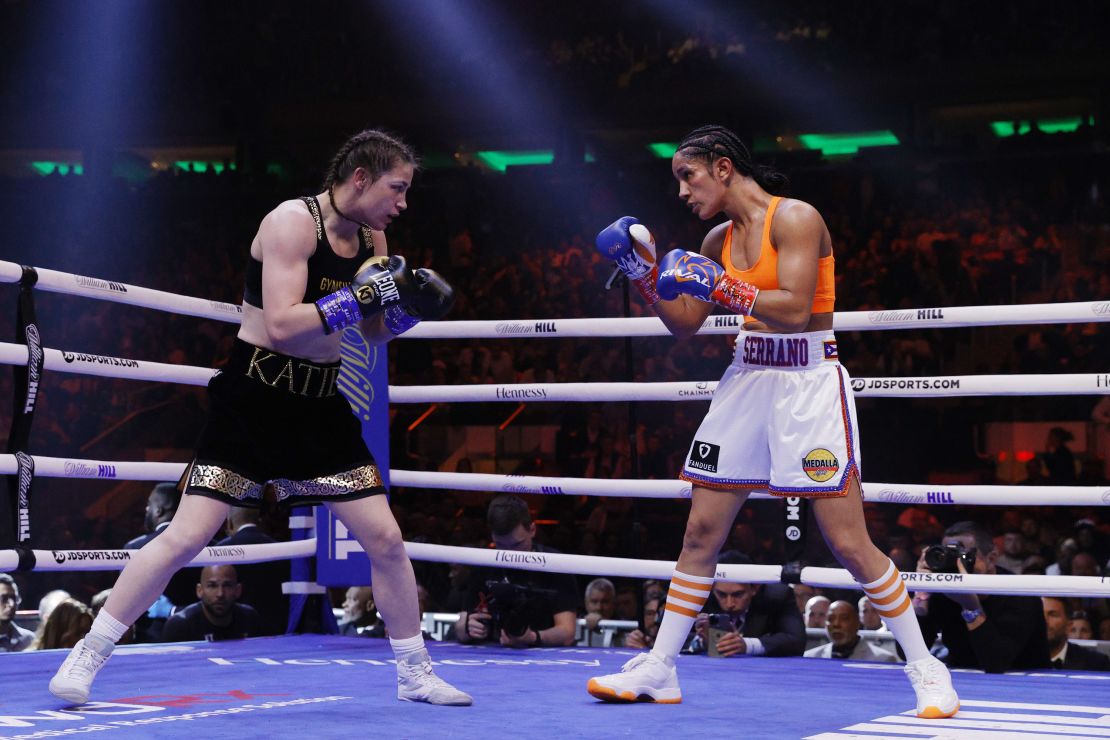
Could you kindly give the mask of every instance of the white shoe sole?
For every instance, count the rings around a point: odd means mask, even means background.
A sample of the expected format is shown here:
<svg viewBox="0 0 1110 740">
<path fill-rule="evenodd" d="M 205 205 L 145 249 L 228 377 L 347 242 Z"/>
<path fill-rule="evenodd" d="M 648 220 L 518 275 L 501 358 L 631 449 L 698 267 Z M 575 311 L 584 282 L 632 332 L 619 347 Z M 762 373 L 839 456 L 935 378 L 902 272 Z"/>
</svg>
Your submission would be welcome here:
<svg viewBox="0 0 1110 740">
<path fill-rule="evenodd" d="M 62 699 L 75 705 L 80 705 L 86 702 L 89 694 L 74 687 L 56 684 L 52 679 L 48 687 L 51 694 L 60 699 Z"/>
<path fill-rule="evenodd" d="M 606 702 L 625 703 L 644 702 L 670 704 L 682 703 L 681 691 L 677 688 L 667 688 L 659 689 L 645 686 L 630 688 L 617 689 L 604 684 L 596 678 L 591 678 L 587 685 L 587 691 L 596 698 Z"/>
</svg>

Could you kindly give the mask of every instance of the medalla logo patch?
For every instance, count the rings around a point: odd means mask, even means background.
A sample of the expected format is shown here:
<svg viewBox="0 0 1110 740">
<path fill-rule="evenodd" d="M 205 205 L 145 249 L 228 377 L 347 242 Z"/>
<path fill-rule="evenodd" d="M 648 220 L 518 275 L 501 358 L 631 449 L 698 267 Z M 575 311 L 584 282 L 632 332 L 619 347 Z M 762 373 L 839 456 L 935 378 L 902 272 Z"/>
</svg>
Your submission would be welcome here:
<svg viewBox="0 0 1110 740">
<path fill-rule="evenodd" d="M 832 478 L 839 470 L 839 463 L 835 455 L 829 450 L 822 448 L 816 448 L 805 455 L 802 461 L 802 469 L 810 479 L 816 482 L 825 482 Z"/>
<path fill-rule="evenodd" d="M 688 467 L 714 473 L 718 473 L 720 446 L 700 441 L 695 439 L 692 445 L 688 461 Z"/>
</svg>

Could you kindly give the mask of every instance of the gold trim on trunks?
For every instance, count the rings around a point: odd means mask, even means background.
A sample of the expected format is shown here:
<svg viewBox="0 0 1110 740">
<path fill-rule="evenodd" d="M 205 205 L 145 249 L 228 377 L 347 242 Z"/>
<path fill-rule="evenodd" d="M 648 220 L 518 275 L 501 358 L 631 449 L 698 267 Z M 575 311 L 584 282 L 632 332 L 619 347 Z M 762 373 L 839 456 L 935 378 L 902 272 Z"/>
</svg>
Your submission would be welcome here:
<svg viewBox="0 0 1110 740">
<path fill-rule="evenodd" d="M 192 467 L 189 478 L 188 487 L 202 488 L 215 491 L 232 497 L 238 500 L 257 499 L 261 498 L 262 485 L 232 471 L 217 466 L 196 464 Z"/>
<path fill-rule="evenodd" d="M 376 465 L 365 465 L 347 472 L 326 476 L 304 481 L 296 481 L 285 479 L 279 479 L 272 481 L 276 490 L 278 502 L 291 497 L 326 499 L 332 497 L 354 493 L 363 490 L 382 487 L 384 482 Z"/>
</svg>

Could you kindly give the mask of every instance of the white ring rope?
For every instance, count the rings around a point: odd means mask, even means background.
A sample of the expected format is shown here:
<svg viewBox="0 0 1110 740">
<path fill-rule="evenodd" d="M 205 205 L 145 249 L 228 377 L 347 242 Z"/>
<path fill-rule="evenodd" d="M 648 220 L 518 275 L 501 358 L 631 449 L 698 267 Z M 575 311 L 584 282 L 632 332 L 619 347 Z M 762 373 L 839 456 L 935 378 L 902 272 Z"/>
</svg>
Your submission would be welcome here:
<svg viewBox="0 0 1110 740">
<path fill-rule="evenodd" d="M 35 267 L 38 279 L 34 287 L 53 292 L 160 310 L 176 314 L 240 323 L 242 311 L 240 305 L 188 296 L 111 281 Z M 22 274 L 21 266 L 13 262 L 0 261 L 0 282 L 19 282 Z"/>
<path fill-rule="evenodd" d="M 679 480 L 601 479 L 423 471 L 393 469 L 389 475 L 391 485 L 418 488 L 557 495 L 574 495 L 660 499 L 690 498 L 691 483 Z M 1079 486 L 963 485 L 876 483 L 865 482 L 863 486 L 863 501 L 871 503 L 948 505 L 1037 506 L 1110 506 L 1110 487 Z M 169 481 L 179 479 L 187 463 L 109 461 L 33 456 L 35 475 L 43 478 L 98 479 L 143 481 Z M 14 455 L 0 453 L 0 475 L 18 473 L 17 461 Z M 771 499 L 780 498 L 765 493 L 755 492 L 751 499 Z"/>
<path fill-rule="evenodd" d="M 675 562 L 537 552 L 471 548 L 406 542 L 406 550 L 412 559 L 417 560 L 536 571 L 617 577 L 648 578 L 669 581 L 676 566 Z M 1100 577 L 902 573 L 903 580 L 911 590 L 935 592 L 986 593 L 1003 595 L 1101 597 L 1110 597 L 1110 584 Z M 780 565 L 741 565 L 719 564 L 714 577 L 719 580 L 741 583 L 780 583 L 782 569 Z M 801 572 L 801 581 L 812 586 L 861 590 L 860 586 L 846 570 L 836 568 L 804 567 Z"/>
<path fill-rule="evenodd" d="M 226 564 L 246 564 L 316 556 L 316 539 L 310 538 L 288 542 L 247 545 L 215 546 L 206 547 L 184 567 Z M 122 570 L 138 550 L 113 549 L 109 550 L 48 550 L 32 549 L 36 561 L 32 571 L 93 571 Z M 20 562 L 20 550 L 0 550 L 0 572 L 11 572 L 17 570 Z"/>
<path fill-rule="evenodd" d="M 686 382 L 619 382 L 520 384 L 494 384 L 389 386 L 389 403 L 514 402 L 693 401 L 711 400 L 718 381 Z M 876 378 L 856 378 L 851 381 L 856 397 L 928 397 L 1026 395 L 1094 395 L 1110 393 L 1110 375 L 1094 374 L 992 375 Z M 217 370 L 195 366 L 171 364 L 73 352 L 44 348 L 44 368 L 48 370 L 129 380 L 169 382 L 200 386 L 208 383 Z M 0 342 L 0 364 L 27 365 L 28 349 L 25 345 Z"/>
<path fill-rule="evenodd" d="M 1067 323 L 1110 322 L 1110 302 L 1105 301 L 989 306 L 975 306 L 867 311 L 838 312 L 834 313 L 833 328 L 837 331 L 860 331 Z M 657 317 L 633 318 L 525 319 L 490 321 L 459 321 L 423 322 L 404 334 L 401 338 L 422 339 L 446 339 L 479 338 L 483 339 L 625 337 L 669 336 L 670 332 Z M 708 316 L 697 334 L 735 334 L 741 325 L 738 315 Z"/>
<path fill-rule="evenodd" d="M 206 385 L 216 371 L 212 369 L 194 366 L 163 363 L 80 353 L 43 348 L 45 370 L 139 381 L 154 381 L 178 383 L 192 385 Z M 0 364 L 17 365 L 26 365 L 28 360 L 28 349 L 25 345 L 0 342 Z"/>
<path fill-rule="evenodd" d="M 603 382 L 581 383 L 439 385 L 389 386 L 390 403 L 515 402 L 703 401 L 712 399 L 718 381 L 698 382 Z M 1003 375 L 873 378 L 853 378 L 852 385 L 856 397 L 928 397 L 1038 395 L 1087 395 L 1110 394 L 1110 374 L 1086 374 Z"/>
<path fill-rule="evenodd" d="M 535 571 L 616 577 L 646 578 L 669 581 L 676 565 L 673 561 L 643 560 L 541 552 L 470 548 L 406 542 L 406 550 L 413 560 Z M 1110 597 L 1110 584 L 1099 577 L 902 573 L 903 580 L 911 590 L 947 593 L 989 593 L 1003 595 L 1089 597 Z M 315 553 L 315 538 L 293 542 L 257 545 L 207 547 L 187 565 L 243 564 L 296 557 L 307 557 Z M 36 560 L 35 571 L 88 571 L 121 570 L 137 550 L 32 550 Z M 719 564 L 715 576 L 718 580 L 740 583 L 777 583 L 781 581 L 782 567 L 778 565 L 747 565 Z M 860 590 L 860 586 L 846 570 L 836 568 L 806 567 L 801 570 L 801 581 L 812 586 Z M 19 551 L 0 549 L 0 572 L 16 570 L 19 560 Z"/>
<path fill-rule="evenodd" d="M 856 331 L 1097 322 L 1110 321 L 1110 301 L 1012 305 L 949 307 L 871 311 L 837 312 L 834 316 L 834 330 Z M 537 320 L 423 322 L 404 334 L 403 338 L 419 339 L 482 338 L 606 337 L 667 336 L 669 332 L 657 317 L 637 318 L 604 318 Z M 34 268 L 38 276 L 37 287 L 48 291 L 97 299 L 234 323 L 241 321 L 241 306 L 41 268 Z M 698 334 L 734 334 L 741 324 L 737 315 L 715 315 L 706 319 Z M 0 282 L 19 282 L 23 268 L 14 262 L 0 261 Z"/>
</svg>

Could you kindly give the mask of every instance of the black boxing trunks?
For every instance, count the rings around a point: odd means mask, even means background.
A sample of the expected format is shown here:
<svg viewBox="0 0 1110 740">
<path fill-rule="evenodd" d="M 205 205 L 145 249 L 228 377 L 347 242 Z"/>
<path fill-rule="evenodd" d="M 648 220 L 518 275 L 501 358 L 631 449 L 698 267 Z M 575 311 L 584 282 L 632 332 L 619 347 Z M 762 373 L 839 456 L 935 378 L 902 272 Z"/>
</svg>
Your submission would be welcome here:
<svg viewBox="0 0 1110 740">
<path fill-rule="evenodd" d="M 237 506 L 261 506 L 264 486 L 272 484 L 277 502 L 294 505 L 350 500 L 387 492 L 373 457 L 362 438 L 360 424 L 347 401 L 336 389 L 340 363 L 315 363 L 236 340 L 229 363 L 208 383 L 209 415 L 192 464 L 185 470 L 185 493 L 207 496 Z"/>
</svg>

